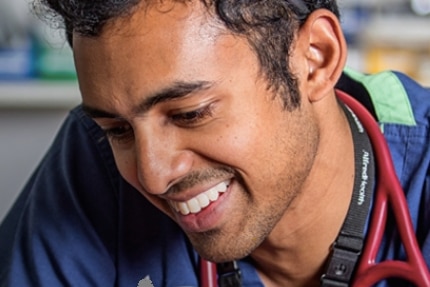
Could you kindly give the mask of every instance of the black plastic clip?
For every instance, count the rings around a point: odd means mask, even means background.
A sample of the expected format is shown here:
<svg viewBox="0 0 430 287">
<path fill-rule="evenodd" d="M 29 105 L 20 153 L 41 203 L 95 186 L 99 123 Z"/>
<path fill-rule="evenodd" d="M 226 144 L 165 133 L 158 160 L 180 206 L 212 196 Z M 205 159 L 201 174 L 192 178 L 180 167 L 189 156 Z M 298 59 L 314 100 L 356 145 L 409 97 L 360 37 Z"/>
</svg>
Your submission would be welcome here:
<svg viewBox="0 0 430 287">
<path fill-rule="evenodd" d="M 360 251 L 348 248 L 344 246 L 340 246 L 339 244 L 335 244 L 333 250 L 326 273 L 322 276 L 321 281 L 322 282 L 321 286 L 328 287 L 347 287 L 353 276 L 357 262 L 361 253 Z"/>
<path fill-rule="evenodd" d="M 219 263 L 217 264 L 218 282 L 218 286 L 221 287 L 241 287 L 242 283 L 241 272 L 236 261 L 231 261 L 233 262 Z"/>
</svg>

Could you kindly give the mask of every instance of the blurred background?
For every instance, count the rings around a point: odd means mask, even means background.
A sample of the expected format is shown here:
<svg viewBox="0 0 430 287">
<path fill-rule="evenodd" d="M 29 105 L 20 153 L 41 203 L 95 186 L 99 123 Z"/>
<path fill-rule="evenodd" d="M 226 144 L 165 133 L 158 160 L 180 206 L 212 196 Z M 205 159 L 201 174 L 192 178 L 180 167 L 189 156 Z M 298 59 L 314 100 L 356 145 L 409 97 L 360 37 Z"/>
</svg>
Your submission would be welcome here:
<svg viewBox="0 0 430 287">
<path fill-rule="evenodd" d="M 0 0 L 0 189 L 0 221 L 2 219 L 50 145 L 60 125 L 70 109 L 79 103 L 80 99 L 71 51 L 61 30 L 57 29 L 53 20 L 48 24 L 37 19 L 30 11 L 29 0 Z M 364 72 L 376 72 L 387 69 L 399 70 L 408 74 L 423 84 L 430 86 L 430 0 L 339 0 L 342 16 L 342 24 L 349 46 L 348 66 Z"/>
</svg>

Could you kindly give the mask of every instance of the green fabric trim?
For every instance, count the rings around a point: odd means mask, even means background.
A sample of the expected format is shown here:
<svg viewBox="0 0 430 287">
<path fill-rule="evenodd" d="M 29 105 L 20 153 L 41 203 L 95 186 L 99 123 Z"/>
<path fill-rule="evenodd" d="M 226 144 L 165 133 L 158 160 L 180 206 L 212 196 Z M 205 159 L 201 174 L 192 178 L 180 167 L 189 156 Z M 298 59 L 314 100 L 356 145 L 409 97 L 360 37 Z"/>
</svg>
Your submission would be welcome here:
<svg viewBox="0 0 430 287">
<path fill-rule="evenodd" d="M 416 124 L 415 118 L 406 92 L 401 82 L 393 72 L 387 71 L 371 75 L 367 75 L 360 73 L 348 68 L 347 67 L 344 71 L 349 77 L 363 84 L 369 93 L 379 122 L 382 124 L 387 123 L 401 124 L 411 126 L 415 126 Z"/>
</svg>

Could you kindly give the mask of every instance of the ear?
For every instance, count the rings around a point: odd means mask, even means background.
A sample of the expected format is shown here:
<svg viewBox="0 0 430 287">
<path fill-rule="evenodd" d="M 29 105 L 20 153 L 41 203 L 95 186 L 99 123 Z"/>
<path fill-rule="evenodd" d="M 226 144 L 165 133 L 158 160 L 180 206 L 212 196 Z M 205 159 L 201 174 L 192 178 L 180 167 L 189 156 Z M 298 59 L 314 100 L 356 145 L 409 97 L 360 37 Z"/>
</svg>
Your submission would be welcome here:
<svg viewBox="0 0 430 287">
<path fill-rule="evenodd" d="M 337 17 L 329 11 L 324 9 L 319 9 L 311 14 L 299 30 L 297 36 L 293 52 L 293 56 L 299 56 L 299 63 L 293 63 L 294 68 L 298 69 L 298 76 L 300 80 L 300 86 L 303 98 L 307 97 L 310 102 L 315 102 L 320 100 L 331 93 L 343 70 L 346 60 L 347 49 L 345 40 Z"/>
</svg>

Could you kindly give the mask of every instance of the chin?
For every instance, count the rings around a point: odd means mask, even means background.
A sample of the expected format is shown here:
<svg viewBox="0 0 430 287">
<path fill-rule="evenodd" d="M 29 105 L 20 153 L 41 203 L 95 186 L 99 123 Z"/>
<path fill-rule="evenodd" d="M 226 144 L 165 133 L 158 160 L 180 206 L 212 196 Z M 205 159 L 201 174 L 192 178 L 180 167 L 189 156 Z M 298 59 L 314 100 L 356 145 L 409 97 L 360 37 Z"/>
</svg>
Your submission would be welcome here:
<svg viewBox="0 0 430 287">
<path fill-rule="evenodd" d="M 241 259 L 248 256 L 260 245 L 263 240 L 257 240 L 244 236 L 227 236 L 227 238 L 223 238 L 219 236 L 210 233 L 217 233 L 215 232 L 206 232 L 204 236 L 203 234 L 189 236 L 192 245 L 199 255 L 206 260 L 216 263 L 221 263 Z"/>
<path fill-rule="evenodd" d="M 204 250 L 198 249 L 196 248 L 197 251 L 200 256 L 200 257 L 205 258 L 204 259 L 214 263 L 221 263 L 228 262 L 236 260 L 239 260 L 246 257 L 251 254 L 252 250 L 251 251 L 243 252 L 243 249 L 242 251 L 236 250 L 229 252 L 226 250 L 215 251 L 211 250 Z"/>
</svg>

